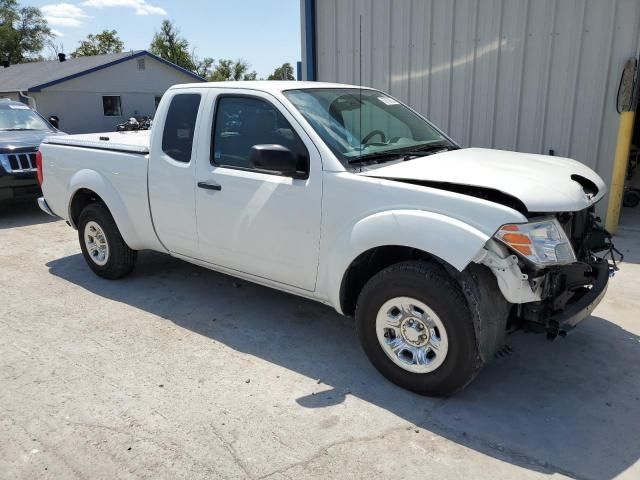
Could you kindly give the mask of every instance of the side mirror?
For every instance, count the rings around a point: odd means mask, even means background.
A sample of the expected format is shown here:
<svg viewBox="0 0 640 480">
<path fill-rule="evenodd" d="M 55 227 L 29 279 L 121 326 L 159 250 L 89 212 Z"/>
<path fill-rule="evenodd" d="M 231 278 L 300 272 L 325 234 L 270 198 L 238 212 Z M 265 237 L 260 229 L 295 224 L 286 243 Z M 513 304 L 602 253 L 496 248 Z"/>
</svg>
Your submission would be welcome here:
<svg viewBox="0 0 640 480">
<path fill-rule="evenodd" d="M 53 115 L 49 117 L 48 121 L 54 128 L 58 129 L 59 127 L 59 119 L 57 116 Z"/>
<path fill-rule="evenodd" d="M 298 161 L 290 150 L 281 145 L 273 144 L 261 144 L 252 146 L 249 160 L 251 167 L 260 170 L 278 173 L 295 178 L 307 178 L 307 171 L 298 171 Z"/>
</svg>

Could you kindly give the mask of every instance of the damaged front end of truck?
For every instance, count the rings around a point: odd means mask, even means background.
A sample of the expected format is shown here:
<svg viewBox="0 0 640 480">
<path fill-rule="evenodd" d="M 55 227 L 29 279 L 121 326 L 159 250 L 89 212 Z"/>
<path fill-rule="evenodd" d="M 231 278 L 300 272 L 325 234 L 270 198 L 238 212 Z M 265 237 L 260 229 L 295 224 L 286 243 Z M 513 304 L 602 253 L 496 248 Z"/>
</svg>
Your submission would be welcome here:
<svg viewBox="0 0 640 480">
<path fill-rule="evenodd" d="M 489 267 L 497 277 L 500 288 L 507 301 L 512 304 L 508 319 L 508 329 L 522 328 L 546 334 L 549 339 L 566 336 L 577 324 L 589 316 L 605 295 L 609 279 L 617 269 L 616 262 L 622 260 L 622 254 L 613 246 L 611 234 L 604 229 L 592 206 L 581 211 L 552 214 L 529 214 L 530 223 L 524 224 L 503 225 L 476 261 Z"/>
<path fill-rule="evenodd" d="M 528 329 L 546 332 L 548 339 L 566 336 L 579 322 L 589 316 L 605 295 L 609 278 L 613 276 L 617 268 L 616 262 L 622 260 L 624 256 L 614 247 L 611 234 L 604 229 L 594 211 L 594 207 L 578 212 L 565 212 L 555 215 L 570 243 L 575 255 L 575 262 L 563 265 L 556 265 L 543 268 L 527 265 L 523 265 L 525 273 L 536 279 L 540 290 L 540 300 L 518 305 L 513 314 L 514 319 Z"/>
</svg>

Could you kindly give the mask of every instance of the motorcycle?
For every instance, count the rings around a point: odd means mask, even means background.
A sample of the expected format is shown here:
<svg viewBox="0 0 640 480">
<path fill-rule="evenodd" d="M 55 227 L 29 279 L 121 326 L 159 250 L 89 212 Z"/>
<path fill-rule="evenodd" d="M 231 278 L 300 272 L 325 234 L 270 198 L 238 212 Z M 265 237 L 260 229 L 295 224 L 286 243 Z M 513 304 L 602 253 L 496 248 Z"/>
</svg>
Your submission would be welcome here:
<svg viewBox="0 0 640 480">
<path fill-rule="evenodd" d="M 151 129 L 153 123 L 152 119 L 147 116 L 140 116 L 138 117 L 130 117 L 127 121 L 117 125 L 116 131 L 120 132 L 125 131 L 130 131 L 147 130 Z"/>
</svg>

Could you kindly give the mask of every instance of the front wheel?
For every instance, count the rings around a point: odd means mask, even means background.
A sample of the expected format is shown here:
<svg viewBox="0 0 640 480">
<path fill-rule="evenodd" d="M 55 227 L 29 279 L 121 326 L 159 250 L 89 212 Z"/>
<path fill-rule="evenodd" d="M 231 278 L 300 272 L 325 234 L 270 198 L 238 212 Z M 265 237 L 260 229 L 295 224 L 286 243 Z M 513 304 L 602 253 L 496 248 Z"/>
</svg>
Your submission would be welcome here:
<svg viewBox="0 0 640 480">
<path fill-rule="evenodd" d="M 396 264 L 384 269 L 369 280 L 361 292 L 356 309 L 356 324 L 360 341 L 369 359 L 382 375 L 397 385 L 423 395 L 439 396 L 452 394 L 467 385 L 478 373 L 482 365 L 478 350 L 472 317 L 465 298 L 458 285 L 438 264 L 422 261 L 410 261 Z"/>
<path fill-rule="evenodd" d="M 78 225 L 78 233 L 81 249 L 86 262 L 89 266 L 98 276 L 109 279 L 117 279 L 127 275 L 133 270 L 137 257 L 137 252 L 129 247 L 123 239 L 108 209 L 102 204 L 90 204 L 83 209 L 80 215 Z"/>
</svg>

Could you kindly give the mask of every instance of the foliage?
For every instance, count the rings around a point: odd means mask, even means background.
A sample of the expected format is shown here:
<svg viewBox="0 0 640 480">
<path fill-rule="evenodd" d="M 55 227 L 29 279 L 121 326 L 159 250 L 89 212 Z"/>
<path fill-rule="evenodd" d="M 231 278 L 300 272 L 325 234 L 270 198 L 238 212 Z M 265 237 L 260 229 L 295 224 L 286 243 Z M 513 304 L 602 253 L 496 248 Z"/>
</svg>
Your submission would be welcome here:
<svg viewBox="0 0 640 480">
<path fill-rule="evenodd" d="M 164 20 L 159 31 L 154 36 L 150 48 L 151 53 L 190 71 L 210 81 L 249 80 L 254 80 L 258 77 L 256 71 L 249 71 L 250 65 L 242 60 L 221 59 L 216 63 L 213 58 L 207 57 L 200 59 L 196 56 L 195 51 L 191 51 L 189 41 L 180 36 L 179 30 L 174 23 L 168 20 Z"/>
<path fill-rule="evenodd" d="M 160 31 L 155 33 L 150 46 L 150 52 L 183 68 L 193 72 L 203 67 L 195 64 L 193 56 L 189 49 L 189 42 L 184 38 L 180 36 L 179 31 L 172 21 L 167 20 L 163 20 Z"/>
<path fill-rule="evenodd" d="M 258 74 L 254 71 L 249 71 L 250 65 L 245 61 L 240 59 L 235 61 L 230 59 L 221 59 L 214 65 L 212 73 L 207 79 L 211 81 L 223 81 L 256 80 Z"/>
<path fill-rule="evenodd" d="M 64 52 L 64 47 L 62 43 L 57 43 L 54 39 L 50 39 L 46 41 L 46 46 L 48 51 L 47 60 L 58 60 L 58 54 Z"/>
<path fill-rule="evenodd" d="M 291 64 L 287 62 L 281 66 L 275 69 L 273 73 L 267 77 L 268 80 L 295 80 L 293 72 L 293 68 Z"/>
<path fill-rule="evenodd" d="M 124 43 L 118 36 L 116 30 L 105 30 L 97 34 L 89 34 L 85 40 L 81 41 L 79 46 L 71 55 L 73 58 L 77 57 L 117 53 L 121 53 L 124 49 Z"/>
<path fill-rule="evenodd" d="M 34 7 L 21 7 L 16 0 L 0 0 L 0 57 L 1 61 L 8 60 L 12 63 L 22 63 L 41 59 L 39 53 L 43 48 L 47 40 L 54 38 L 40 10 Z"/>
<path fill-rule="evenodd" d="M 212 70 L 214 63 L 214 58 L 206 57 L 200 61 L 194 53 L 192 55 L 192 59 L 194 66 L 194 73 L 201 77 L 206 79 L 212 74 Z"/>
</svg>

